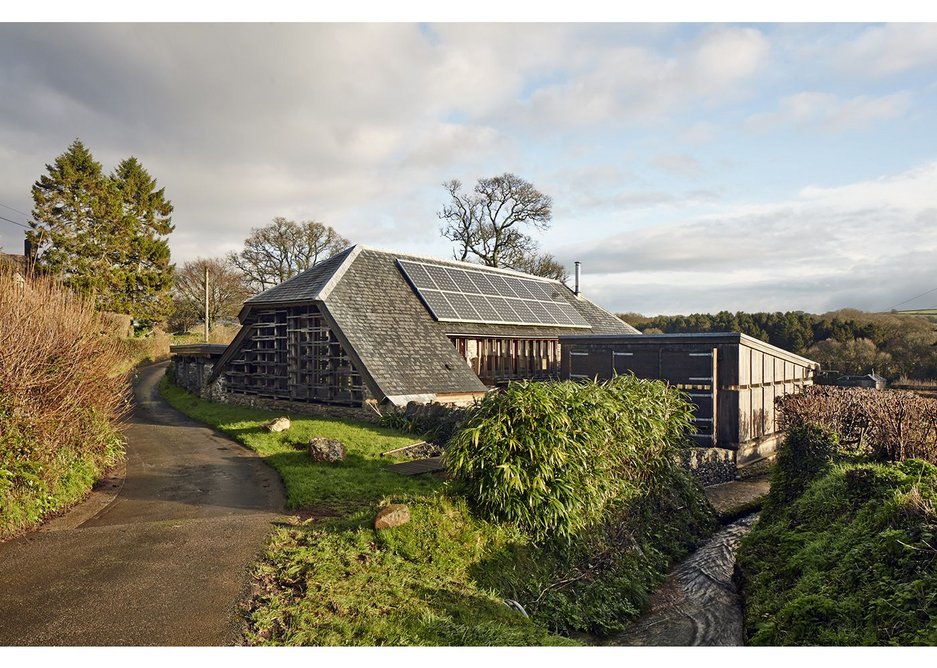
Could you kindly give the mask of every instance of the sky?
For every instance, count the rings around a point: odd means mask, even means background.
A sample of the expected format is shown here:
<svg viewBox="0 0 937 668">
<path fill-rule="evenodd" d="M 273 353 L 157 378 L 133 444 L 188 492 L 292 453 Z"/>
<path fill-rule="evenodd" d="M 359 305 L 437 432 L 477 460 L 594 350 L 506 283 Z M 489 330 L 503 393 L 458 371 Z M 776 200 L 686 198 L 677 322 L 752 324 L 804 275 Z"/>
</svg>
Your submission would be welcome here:
<svg viewBox="0 0 937 668">
<path fill-rule="evenodd" d="M 937 285 L 937 24 L 517 23 L 245 24 L 0 24 L 0 216 L 25 223 L 32 206 L 30 187 L 75 138 L 79 137 L 108 172 L 124 157 L 137 156 L 175 206 L 170 246 L 175 263 L 237 251 L 250 231 L 278 217 L 326 222 L 354 242 L 402 252 L 451 257 L 436 214 L 448 200 L 441 183 L 456 178 L 470 188 L 478 178 L 513 172 L 554 198 L 552 226 L 535 236 L 543 249 L 569 267 L 581 260 L 583 294 L 609 310 L 653 315 L 697 312 L 917 308 L 937 306 L 937 291 L 907 302 Z M 0 246 L 6 252 L 22 252 L 22 228 L 0 219 Z"/>
</svg>

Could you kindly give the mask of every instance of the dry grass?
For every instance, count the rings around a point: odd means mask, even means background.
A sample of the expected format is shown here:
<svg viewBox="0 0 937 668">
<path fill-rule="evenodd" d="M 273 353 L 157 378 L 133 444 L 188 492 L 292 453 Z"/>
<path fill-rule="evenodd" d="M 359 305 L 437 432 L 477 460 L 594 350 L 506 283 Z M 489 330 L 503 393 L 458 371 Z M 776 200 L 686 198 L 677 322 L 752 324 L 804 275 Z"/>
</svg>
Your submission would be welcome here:
<svg viewBox="0 0 937 668">
<path fill-rule="evenodd" d="M 123 448 L 113 426 L 128 408 L 128 382 L 124 374 L 114 373 L 123 363 L 124 348 L 113 344 L 117 335 L 87 300 L 76 296 L 50 278 L 38 277 L 26 282 L 8 271 L 0 273 L 0 536 L 41 520 L 42 516 L 80 498 L 103 469 L 117 461 Z"/>
</svg>

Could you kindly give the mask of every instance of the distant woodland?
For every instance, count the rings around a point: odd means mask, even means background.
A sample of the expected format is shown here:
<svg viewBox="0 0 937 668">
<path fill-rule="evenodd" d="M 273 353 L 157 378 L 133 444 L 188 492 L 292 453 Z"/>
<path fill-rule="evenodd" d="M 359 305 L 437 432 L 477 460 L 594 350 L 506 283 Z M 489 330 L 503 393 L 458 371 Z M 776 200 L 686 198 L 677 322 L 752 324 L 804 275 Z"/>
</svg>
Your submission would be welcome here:
<svg viewBox="0 0 937 668">
<path fill-rule="evenodd" d="M 937 317 L 904 315 L 895 313 L 870 313 L 852 309 L 845 309 L 819 315 L 801 312 L 749 313 L 745 312 L 647 317 L 633 313 L 619 314 L 622 319 L 647 334 L 660 333 L 692 333 L 738 331 L 819 362 L 825 371 L 847 374 L 865 374 L 873 370 L 891 380 L 937 380 Z"/>
</svg>

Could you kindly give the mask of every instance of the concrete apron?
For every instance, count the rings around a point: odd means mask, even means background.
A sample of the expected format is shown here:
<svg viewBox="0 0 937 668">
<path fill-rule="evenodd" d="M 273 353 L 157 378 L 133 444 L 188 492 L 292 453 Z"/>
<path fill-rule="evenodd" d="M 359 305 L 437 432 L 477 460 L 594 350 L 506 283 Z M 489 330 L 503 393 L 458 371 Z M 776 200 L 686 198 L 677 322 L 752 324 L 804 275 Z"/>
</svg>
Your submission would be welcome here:
<svg viewBox="0 0 937 668">
<path fill-rule="evenodd" d="M 251 451 L 176 412 L 158 397 L 157 387 L 166 365 L 158 364 L 141 369 L 134 384 L 136 407 L 124 431 L 128 442 L 126 477 L 121 487 L 118 481 L 41 530 L 0 545 L 0 645 L 221 645 L 237 643 L 241 629 L 236 605 L 248 587 L 248 566 L 258 556 L 274 523 L 282 518 L 284 495 L 279 476 Z"/>
</svg>

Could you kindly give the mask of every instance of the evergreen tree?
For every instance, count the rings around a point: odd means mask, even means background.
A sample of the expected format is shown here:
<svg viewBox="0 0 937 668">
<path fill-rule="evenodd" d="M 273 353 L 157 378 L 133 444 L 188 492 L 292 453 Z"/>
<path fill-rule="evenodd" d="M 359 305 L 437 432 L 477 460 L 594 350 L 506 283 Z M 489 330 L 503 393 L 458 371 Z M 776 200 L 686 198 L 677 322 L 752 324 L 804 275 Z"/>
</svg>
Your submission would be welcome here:
<svg viewBox="0 0 937 668">
<path fill-rule="evenodd" d="M 122 308 L 116 310 L 128 313 L 143 321 L 159 321 L 168 316 L 172 309 L 171 291 L 174 267 L 170 263 L 170 252 L 166 238 L 174 229 L 171 223 L 172 204 L 165 196 L 165 188 L 157 188 L 157 183 L 134 156 L 121 161 L 111 178 L 120 200 L 122 219 L 120 227 L 127 233 L 127 243 L 122 246 L 123 254 L 118 263 L 115 277 L 122 288 Z"/>
<path fill-rule="evenodd" d="M 69 287 L 81 293 L 94 296 L 97 307 L 107 309 L 111 299 L 111 268 L 113 264 L 115 248 L 114 222 L 118 213 L 117 200 L 112 183 L 104 176 L 100 165 L 80 140 L 75 140 L 64 153 L 56 158 L 54 164 L 45 166 L 49 174 L 43 176 L 31 187 L 34 203 L 32 229 L 27 235 L 39 255 L 39 265 L 47 271 L 61 275 Z"/>
<path fill-rule="evenodd" d="M 142 321 L 151 322 L 163 319 L 171 308 L 170 292 L 173 267 L 169 263 L 169 249 L 165 238 L 173 229 L 171 222 L 172 205 L 165 197 L 164 189 L 157 189 L 156 182 L 134 157 L 123 160 L 112 175 L 105 176 L 100 165 L 81 141 L 76 139 L 54 162 L 33 186 L 33 228 L 27 235 L 38 255 L 38 265 L 45 270 L 62 276 L 67 285 L 80 293 L 93 296 L 97 309 L 129 314 Z"/>
</svg>

